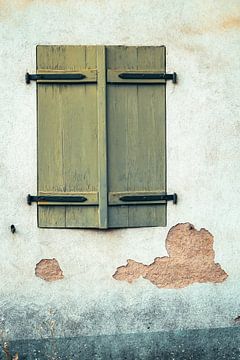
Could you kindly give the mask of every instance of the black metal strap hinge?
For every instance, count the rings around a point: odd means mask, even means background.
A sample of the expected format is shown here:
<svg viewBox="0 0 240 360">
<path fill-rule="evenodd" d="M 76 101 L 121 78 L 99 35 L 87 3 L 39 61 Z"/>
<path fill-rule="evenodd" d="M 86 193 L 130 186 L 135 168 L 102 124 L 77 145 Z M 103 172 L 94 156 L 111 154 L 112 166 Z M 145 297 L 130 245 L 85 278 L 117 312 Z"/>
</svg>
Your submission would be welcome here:
<svg viewBox="0 0 240 360">
<path fill-rule="evenodd" d="M 84 202 L 88 200 L 86 197 L 80 196 L 51 196 L 47 195 L 33 196 L 29 194 L 28 193 L 27 200 L 28 205 L 31 205 L 33 201 L 34 202 L 52 202 L 56 203 L 58 202 L 60 203 L 69 202 L 73 203 Z"/>
<path fill-rule="evenodd" d="M 177 204 L 177 195 L 175 192 L 174 194 L 168 195 L 168 194 L 150 195 L 132 195 L 120 197 L 119 199 L 124 202 L 136 202 L 140 201 L 142 202 L 147 201 L 145 202 L 154 201 L 173 201 L 173 204 Z"/>
<path fill-rule="evenodd" d="M 119 74 L 119 77 L 123 79 L 128 79 L 137 80 L 135 79 L 144 80 L 155 80 L 159 79 L 166 80 L 172 80 L 173 84 L 177 82 L 177 76 L 176 72 L 172 73 L 173 74 L 161 73 L 137 73 L 131 72 L 133 73 L 127 72 L 129 73 L 123 73 Z"/>
<path fill-rule="evenodd" d="M 26 73 L 25 78 L 26 83 L 29 84 L 30 84 L 31 81 L 44 80 L 60 81 L 65 80 L 65 81 L 70 80 L 68 81 L 77 80 L 81 80 L 85 78 L 86 78 L 86 76 L 82 74 L 59 74 L 32 74 Z"/>
</svg>

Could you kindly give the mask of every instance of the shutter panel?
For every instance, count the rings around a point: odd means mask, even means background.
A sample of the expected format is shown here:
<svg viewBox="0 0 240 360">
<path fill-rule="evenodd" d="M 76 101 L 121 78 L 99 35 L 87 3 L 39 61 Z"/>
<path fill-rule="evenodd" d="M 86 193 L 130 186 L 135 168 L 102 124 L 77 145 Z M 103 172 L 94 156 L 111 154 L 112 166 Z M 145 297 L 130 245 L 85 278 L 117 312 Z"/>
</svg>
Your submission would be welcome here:
<svg viewBox="0 0 240 360">
<path fill-rule="evenodd" d="M 82 195 L 89 199 L 85 202 L 75 206 L 61 204 L 38 206 L 38 223 L 40 227 L 99 227 L 98 198 L 99 186 L 98 169 L 98 114 L 97 110 L 98 92 L 96 74 L 98 56 L 96 47 L 92 46 L 37 46 L 37 73 L 82 73 L 86 75 L 84 79 L 76 84 L 72 82 L 44 82 L 38 81 L 37 86 L 38 114 L 38 195 Z"/>
<path fill-rule="evenodd" d="M 81 46 L 37 46 L 37 73 L 50 75 L 45 79 L 37 80 L 38 121 L 38 195 L 59 196 L 68 197 L 69 202 L 38 202 L 38 227 L 61 228 L 107 228 L 153 226 L 164 226 L 166 222 L 166 201 L 128 201 L 130 196 L 145 196 L 166 193 L 165 138 L 165 80 L 146 78 L 137 79 L 121 76 L 122 73 L 148 73 L 165 72 L 165 47 Z M 81 73 L 84 77 L 77 79 L 53 79 L 50 74 L 77 74 Z M 74 196 L 85 197 L 86 201 L 78 203 L 72 201 Z"/>
<path fill-rule="evenodd" d="M 166 192 L 166 169 L 165 160 L 166 156 L 165 131 L 165 80 L 121 80 L 116 74 L 127 72 L 165 72 L 165 47 L 137 47 L 109 46 L 107 50 L 108 83 L 107 87 L 108 149 L 108 190 L 109 194 L 108 227 L 166 226 L 166 202 L 137 202 L 125 203 L 119 199 L 124 196 L 139 195 L 152 195 Z"/>
</svg>

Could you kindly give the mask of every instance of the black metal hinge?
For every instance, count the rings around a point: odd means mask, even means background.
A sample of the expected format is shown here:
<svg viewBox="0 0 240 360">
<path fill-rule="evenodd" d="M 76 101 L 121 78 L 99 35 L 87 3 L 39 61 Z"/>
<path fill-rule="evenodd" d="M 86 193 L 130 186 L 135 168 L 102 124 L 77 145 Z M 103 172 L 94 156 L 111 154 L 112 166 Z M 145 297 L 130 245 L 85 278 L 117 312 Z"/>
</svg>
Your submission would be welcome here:
<svg viewBox="0 0 240 360">
<path fill-rule="evenodd" d="M 51 196 L 47 195 L 33 196 L 29 194 L 28 193 L 27 200 L 28 205 L 31 205 L 33 201 L 34 202 L 55 202 L 53 203 L 61 202 L 59 203 L 69 202 L 73 203 L 77 202 L 83 202 L 87 201 L 87 198 L 82 196 Z"/>
<path fill-rule="evenodd" d="M 173 204 L 177 204 L 177 195 L 175 192 L 174 194 L 168 195 L 168 194 L 150 195 L 132 195 L 120 197 L 119 199 L 124 202 L 135 202 L 142 201 L 140 202 L 149 201 L 173 201 Z"/>
<path fill-rule="evenodd" d="M 176 72 L 172 73 L 173 74 L 161 73 L 137 73 L 131 72 L 133 73 L 123 73 L 119 74 L 119 77 L 123 79 L 130 79 L 135 80 L 133 79 L 146 80 L 152 80 L 157 79 L 168 80 L 172 80 L 173 84 L 177 82 L 177 76 Z"/>
<path fill-rule="evenodd" d="M 26 83 L 29 84 L 30 84 L 31 81 L 44 80 L 60 81 L 65 80 L 65 81 L 70 80 L 68 81 L 77 80 L 81 80 L 85 78 L 86 78 L 86 76 L 82 74 L 78 73 L 80 74 L 32 74 L 26 73 L 25 78 Z"/>
</svg>

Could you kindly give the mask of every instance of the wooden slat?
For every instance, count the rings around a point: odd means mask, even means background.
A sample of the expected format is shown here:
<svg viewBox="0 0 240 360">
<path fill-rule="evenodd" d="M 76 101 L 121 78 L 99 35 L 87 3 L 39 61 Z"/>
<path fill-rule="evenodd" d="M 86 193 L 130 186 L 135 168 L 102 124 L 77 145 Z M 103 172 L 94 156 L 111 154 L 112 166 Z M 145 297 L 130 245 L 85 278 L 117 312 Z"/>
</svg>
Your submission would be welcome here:
<svg viewBox="0 0 240 360">
<path fill-rule="evenodd" d="M 97 57 L 98 79 L 98 137 L 99 171 L 99 186 L 98 184 L 99 192 L 99 228 L 103 229 L 108 227 L 108 217 L 107 194 L 107 147 L 106 124 L 106 69 L 105 50 L 105 46 L 97 46 Z"/>
<path fill-rule="evenodd" d="M 97 115 L 97 88 L 96 84 L 82 84 L 81 86 L 77 85 L 69 85 L 69 89 L 66 101 L 67 105 L 64 135 L 65 141 L 68 145 L 65 149 L 65 169 L 66 185 L 65 192 L 94 192 L 98 191 L 98 143 L 97 136 L 98 132 Z M 91 227 L 98 227 L 98 206 L 67 206 L 66 211 L 66 227 L 80 228 Z M 81 68 L 96 69 L 97 65 L 97 59 L 96 48 L 92 46 L 79 46 L 78 54 L 76 58 L 76 67 Z"/>
<path fill-rule="evenodd" d="M 165 191 L 166 187 L 165 179 L 166 175 L 165 170 L 165 161 L 166 157 L 165 142 L 165 84 L 157 85 L 138 85 L 138 110 L 137 131 L 131 122 L 132 127 L 131 134 L 135 133 L 135 138 L 137 142 L 137 152 L 132 146 L 132 142 L 129 143 L 131 155 L 136 152 L 134 164 L 129 168 L 130 190 L 137 190 L 152 191 L 160 188 Z M 166 223 L 166 205 L 159 206 L 155 205 L 152 206 L 144 205 L 140 207 L 129 207 L 129 223 L 133 226 L 138 226 L 142 224 L 146 226 L 164 226 Z M 147 68 L 152 71 L 161 71 L 165 72 L 165 47 L 138 47 L 137 52 L 137 65 L 138 69 Z"/>
<path fill-rule="evenodd" d="M 63 121 L 60 107 L 55 106 L 56 103 L 61 104 L 61 94 L 58 88 L 52 85 L 44 85 L 40 87 L 37 85 L 38 113 L 38 191 L 64 191 L 65 183 L 63 168 L 62 148 L 63 138 L 62 127 Z M 65 207 L 50 208 L 44 207 L 38 207 L 38 225 L 41 227 L 65 227 Z M 37 61 L 41 62 L 41 57 L 38 53 Z"/>
<path fill-rule="evenodd" d="M 123 192 L 128 190 L 127 181 L 128 183 L 128 160 L 127 156 L 128 140 L 128 116 L 136 110 L 134 98 L 137 96 L 137 89 L 136 85 L 122 85 L 120 86 L 107 84 L 107 107 L 108 129 L 108 192 Z M 107 48 L 107 69 L 116 69 L 123 68 L 134 69 L 134 61 L 137 57 L 136 47 L 131 47 L 111 46 Z M 109 206 L 108 212 L 109 216 L 109 227 L 117 228 L 120 227 L 128 227 L 129 223 L 128 206 L 123 206 L 119 207 L 113 206 Z"/>
</svg>

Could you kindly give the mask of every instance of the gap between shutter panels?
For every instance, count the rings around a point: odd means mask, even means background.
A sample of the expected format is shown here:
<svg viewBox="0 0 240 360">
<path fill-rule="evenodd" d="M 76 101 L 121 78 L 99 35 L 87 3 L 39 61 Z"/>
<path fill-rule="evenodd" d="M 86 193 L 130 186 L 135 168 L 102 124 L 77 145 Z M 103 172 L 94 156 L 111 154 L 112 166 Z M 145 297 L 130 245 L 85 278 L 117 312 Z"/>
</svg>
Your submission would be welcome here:
<svg viewBox="0 0 240 360">
<path fill-rule="evenodd" d="M 103 227 L 154 226 L 165 225 L 166 217 L 166 206 L 143 202 L 139 204 L 123 205 L 119 198 L 122 193 L 144 195 L 165 193 L 165 86 L 145 85 L 122 83 L 106 84 L 104 64 L 104 47 L 79 47 L 71 49 L 67 46 L 46 50 L 45 59 L 50 57 L 49 65 L 38 63 L 38 70 L 61 72 L 83 70 L 88 65 L 93 66 L 100 62 L 102 69 L 98 69 L 98 84 L 65 85 L 39 84 L 38 89 L 39 110 L 38 115 L 38 125 L 40 129 L 38 150 L 40 159 L 38 169 L 39 182 L 38 195 L 74 194 L 85 195 L 92 198 L 79 206 L 60 204 L 38 206 L 39 227 Z M 152 72 L 156 72 L 160 55 L 162 67 L 159 71 L 165 71 L 165 48 L 106 47 L 107 57 L 106 61 L 108 73 L 127 70 L 141 71 L 149 66 L 153 67 Z M 46 120 L 52 121 L 51 129 L 42 126 L 41 122 L 43 117 L 42 110 Z M 47 156 L 42 149 L 43 137 L 46 143 L 48 158 L 47 170 L 44 161 Z M 54 130 L 59 137 L 52 138 L 52 146 L 48 143 Z M 106 131 L 108 139 L 108 164 L 106 156 Z M 74 54 L 78 53 L 78 64 L 74 63 Z M 81 177 L 81 172 L 75 171 L 80 167 L 85 169 Z M 104 179 L 97 187 L 96 180 Z M 98 156 L 96 145 L 96 137 L 98 136 Z M 47 104 L 47 114 L 42 109 Z M 108 165 L 108 189 L 106 185 Z M 80 120 L 75 114 L 81 113 Z M 158 112 L 162 112 L 160 122 Z M 98 212 L 97 197 L 100 205 Z M 108 128 L 106 128 L 106 119 L 108 119 Z M 98 169 L 98 174 L 91 169 Z M 160 154 L 160 162 L 156 159 Z M 55 167 L 54 172 L 48 170 Z M 96 195 L 100 188 L 100 196 Z M 106 203 L 114 199 L 112 204 Z M 53 102 L 48 98 L 52 95 Z M 57 102 L 58 108 L 53 107 Z M 151 180 L 155 176 L 155 183 Z M 93 69 L 87 70 L 93 73 Z M 158 154 L 154 151 L 158 148 Z M 160 204 L 166 204 L 165 200 Z M 69 51 L 74 53 L 69 55 Z"/>
</svg>

